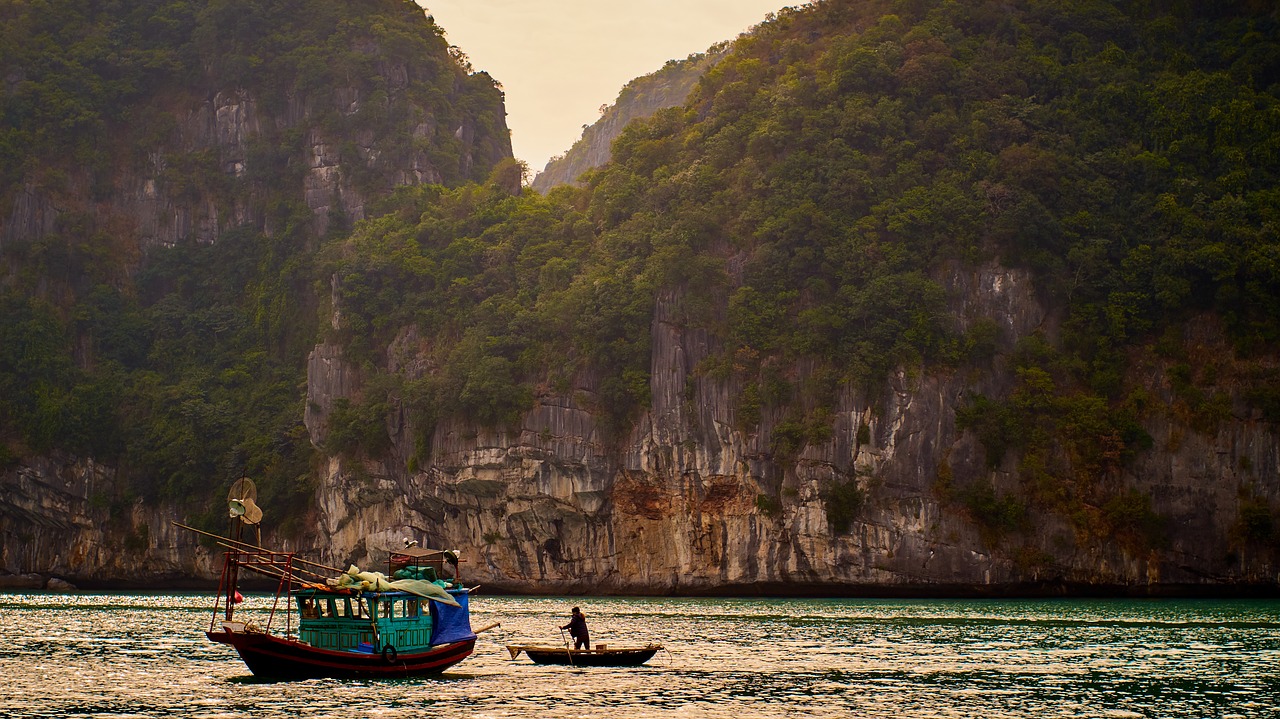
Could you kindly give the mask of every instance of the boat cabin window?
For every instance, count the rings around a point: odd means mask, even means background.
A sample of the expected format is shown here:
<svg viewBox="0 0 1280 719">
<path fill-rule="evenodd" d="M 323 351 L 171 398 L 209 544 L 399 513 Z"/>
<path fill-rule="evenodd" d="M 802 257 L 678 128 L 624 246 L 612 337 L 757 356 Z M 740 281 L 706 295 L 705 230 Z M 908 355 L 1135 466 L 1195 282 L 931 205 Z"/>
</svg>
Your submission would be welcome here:
<svg viewBox="0 0 1280 719">
<path fill-rule="evenodd" d="M 297 597 L 298 608 L 302 618 L 306 619 L 327 618 L 363 618 L 364 614 L 361 602 L 357 599 L 353 605 L 352 598 L 341 598 L 341 604 L 338 597 Z"/>
<path fill-rule="evenodd" d="M 406 618 L 411 618 L 419 616 L 419 601 L 412 599 L 404 601 L 402 616 Z"/>
<path fill-rule="evenodd" d="M 311 598 L 298 597 L 300 615 L 304 618 L 319 618 L 319 612 L 316 601 Z"/>
<path fill-rule="evenodd" d="M 390 600 L 385 600 L 382 604 L 382 618 L 389 619 L 393 617 L 393 610 L 392 612 L 393 602 Z"/>
</svg>

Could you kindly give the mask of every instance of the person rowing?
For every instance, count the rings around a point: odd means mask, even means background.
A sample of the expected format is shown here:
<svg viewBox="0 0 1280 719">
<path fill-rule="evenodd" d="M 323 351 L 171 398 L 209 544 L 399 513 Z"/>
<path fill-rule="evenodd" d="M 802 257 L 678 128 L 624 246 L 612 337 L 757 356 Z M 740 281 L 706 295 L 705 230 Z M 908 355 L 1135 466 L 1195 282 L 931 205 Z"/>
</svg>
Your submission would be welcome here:
<svg viewBox="0 0 1280 719">
<path fill-rule="evenodd" d="M 568 628 L 570 636 L 575 640 L 575 650 L 582 649 L 590 650 L 590 642 L 589 633 L 585 619 L 579 607 L 573 607 L 570 622 L 560 628 L 562 631 Z"/>
</svg>

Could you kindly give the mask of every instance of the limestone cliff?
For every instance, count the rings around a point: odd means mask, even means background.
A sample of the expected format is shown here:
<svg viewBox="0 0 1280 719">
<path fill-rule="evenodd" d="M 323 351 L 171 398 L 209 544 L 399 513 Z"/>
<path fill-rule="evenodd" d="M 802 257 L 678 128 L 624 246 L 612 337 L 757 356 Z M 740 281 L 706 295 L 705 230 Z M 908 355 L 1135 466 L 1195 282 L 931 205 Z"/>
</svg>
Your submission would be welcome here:
<svg viewBox="0 0 1280 719">
<path fill-rule="evenodd" d="M 378 70 L 390 85 L 388 94 L 371 99 L 357 87 L 334 91 L 330 107 L 306 96 L 292 97 L 285 107 L 266 111 L 259 97 L 247 90 L 213 92 L 206 98 L 190 97 L 177 101 L 171 110 L 176 127 L 147 153 L 147 161 L 139 166 L 123 165 L 110 179 L 110 189 L 95 188 L 90 168 L 72 168 L 66 182 L 51 184 L 32 179 L 20 185 L 0 223 L 0 247 L 19 241 L 29 243 L 59 231 L 88 214 L 92 229 L 111 229 L 118 240 L 141 250 L 190 242 L 211 243 L 228 230 L 247 227 L 272 233 L 269 202 L 283 191 L 290 200 L 297 199 L 309 212 L 311 233 L 323 237 L 337 218 L 346 225 L 364 218 L 367 203 L 394 185 L 443 182 L 471 176 L 477 168 L 487 168 L 511 152 L 506 126 L 499 124 L 493 133 L 478 127 L 478 117 L 461 117 L 455 126 L 443 126 L 433 106 L 414 106 L 399 97 L 422 71 L 401 62 L 387 61 Z M 362 117 L 385 111 L 386 104 L 407 105 L 414 119 L 405 129 L 414 150 L 402 152 L 401 127 L 370 127 L 356 131 L 354 137 L 328 129 L 322 120 L 332 112 L 358 126 Z M 462 152 L 446 166 L 432 156 L 441 136 L 460 145 Z M 282 161 L 290 167 L 283 186 L 277 185 L 269 164 Z M 370 175 L 379 178 L 374 184 L 357 180 Z"/>
<path fill-rule="evenodd" d="M 276 435 L 268 454 L 307 443 L 287 437 L 290 425 L 301 430 L 300 382 L 315 323 L 310 280 L 276 282 L 284 274 L 305 266 L 323 239 L 366 217 L 368 206 L 400 186 L 427 183 L 454 185 L 485 176 L 511 153 L 501 91 L 493 79 L 450 54 L 441 29 L 415 4 L 392 0 L 237 3 L 136 3 L 125 10 L 58 0 L 43 5 L 6 7 L 5 82 L 0 104 L 6 119 L 0 163 L 1 345 L 7 350 L 0 369 L 0 575 L 35 572 L 125 583 L 208 574 L 204 561 L 176 551 L 169 518 L 210 516 L 203 502 L 188 505 L 192 487 L 165 489 L 173 474 L 138 462 L 147 428 L 161 424 L 168 399 L 154 405 L 129 390 L 130 378 L 145 375 L 154 397 L 219 374 L 231 355 L 263 357 L 260 336 L 242 344 L 231 336 L 273 314 L 280 319 L 270 357 L 235 383 L 284 386 L 273 399 L 236 397 L 218 415 L 244 418 L 276 401 L 289 409 L 274 429 L 255 420 L 250 435 Z M 185 448 L 172 435 L 149 446 L 182 455 L 178 465 L 195 466 L 220 453 L 217 437 L 185 416 L 174 425 L 193 442 Z M 149 322 L 176 307 L 220 315 L 217 341 L 197 341 L 188 352 L 157 347 L 192 329 L 181 320 Z M 106 413 L 83 417 L 84 434 L 63 424 L 92 384 Z M 202 253 L 222 258 L 187 276 L 183 268 L 156 282 L 170 260 Z M 116 436 L 119 442 L 71 447 L 68 434 Z M 197 404 L 228 387 L 220 378 L 194 392 Z M 196 284 L 223 286 L 212 294 L 184 292 Z M 245 264 L 234 278 L 213 278 L 237 262 Z M 64 401 L 45 423 L 33 416 Z M 31 428 L 44 423 L 45 438 L 36 440 Z"/>
<path fill-rule="evenodd" d="M 1232 416 L 1212 432 L 1195 431 L 1177 417 L 1165 366 L 1152 356 L 1135 363 L 1134 380 L 1147 386 L 1153 403 L 1145 424 L 1155 446 L 1115 482 L 1151 493 L 1153 509 L 1176 527 L 1167 546 L 1135 549 L 1121 537 L 1091 536 L 1059 515 L 1038 511 L 1031 528 L 994 546 L 964 509 L 948 501 L 938 485 L 944 472 L 956 483 L 986 475 L 1001 491 L 1017 492 L 1011 466 L 987 470 L 976 438 L 955 428 L 955 407 L 976 388 L 999 392 L 1001 359 L 1018 338 L 1053 325 L 1026 273 L 991 265 L 967 271 L 953 266 L 945 279 L 957 317 L 993 319 L 1004 331 L 993 370 L 976 377 L 905 367 L 871 395 L 846 387 L 840 393 L 830 439 L 787 457 L 774 456 L 770 434 L 780 417 L 766 416 L 754 434 L 738 429 L 731 382 L 699 375 L 694 369 L 721 341 L 703 330 L 688 331 L 672 320 L 677 295 L 662 296 L 652 323 L 652 404 L 621 445 L 607 442 L 591 409 L 592 381 L 586 378 L 569 396 L 544 395 L 514 431 L 494 431 L 456 422 L 441 424 L 433 434 L 430 467 L 407 470 L 412 432 L 402 412 L 393 410 L 386 427 L 396 446 L 385 462 L 328 461 L 317 495 L 316 511 L 295 539 L 268 531 L 268 540 L 334 566 L 377 566 L 406 535 L 429 545 L 459 548 L 467 578 L 495 590 L 537 592 L 699 593 L 773 591 L 856 593 L 1063 591 L 1071 587 L 1160 593 L 1235 584 L 1274 586 L 1278 578 L 1268 552 L 1253 550 L 1231 533 L 1249 496 L 1280 501 L 1280 442 L 1274 428 L 1236 401 Z M 5 555 L 10 571 L 62 576 L 81 584 L 152 584 L 212 575 L 213 552 L 167 523 L 209 508 L 107 504 L 102 498 L 112 471 L 88 461 L 51 460 L 25 464 L 7 475 L 3 515 L 22 540 Z M 309 424 L 317 440 L 323 431 L 323 407 L 360 392 L 359 373 L 345 364 L 334 346 L 320 345 L 309 363 Z M 831 527 L 828 509 L 832 481 L 854 481 L 865 498 L 845 532 Z M 1207 319 L 1189 325 L 1189 340 L 1209 356 L 1220 350 L 1221 332 Z M 421 341 L 410 335 L 395 354 L 402 363 Z M 268 507 L 269 518 L 278 518 L 290 508 Z"/>
<path fill-rule="evenodd" d="M 988 476 L 1000 491 L 1018 492 L 1011 466 L 988 471 L 974 434 L 956 430 L 956 408 L 975 388 L 998 393 L 1004 356 L 1020 338 L 1053 325 L 1027 273 L 990 265 L 971 271 L 953 267 L 945 279 L 957 318 L 994 320 L 1002 329 L 1001 351 L 992 370 L 975 377 L 905 368 L 870 396 L 847 387 L 840 393 L 830 441 L 804 447 L 793 457 L 774 456 L 770 435 L 779 417 L 766 417 L 755 434 L 738 430 L 730 383 L 698 375 L 694 369 L 720 342 L 705 332 L 683 330 L 670 313 L 679 296 L 662 297 L 652 323 L 652 403 L 623 445 L 608 445 L 589 407 L 593 388 L 587 380 L 569 396 L 544 396 L 515 431 L 497 432 L 455 423 L 439 426 L 432 440 L 432 467 L 409 472 L 396 462 L 353 465 L 333 460 L 320 490 L 320 517 L 314 549 L 324 561 L 372 563 L 407 535 L 431 545 L 461 547 L 468 577 L 491 588 L 533 592 L 688 593 L 750 591 L 866 592 L 1053 591 L 1075 586 L 1158 592 L 1217 583 L 1275 585 L 1277 574 L 1266 552 L 1252 553 L 1222 528 L 1236 526 L 1247 491 L 1263 492 L 1270 503 L 1280 499 L 1280 442 L 1274 428 L 1242 407 L 1212 433 L 1191 431 L 1175 417 L 1165 368 L 1155 359 L 1138 363 L 1134 380 L 1147 386 L 1153 405 L 1145 426 L 1155 440 L 1153 450 L 1115 481 L 1150 493 L 1154 510 L 1176 527 L 1167 546 L 1136 549 L 1121 537 L 1095 536 L 1051 512 L 1037 512 L 1030 528 L 993 546 L 966 511 L 946 499 L 939 477 L 959 483 Z M 839 480 L 854 480 L 866 498 L 845 532 L 830 526 L 827 487 Z M 312 365 L 310 405 L 323 406 L 334 383 L 333 347 L 320 346 Z M 1211 321 L 1193 322 L 1194 342 L 1210 353 L 1221 340 Z M 387 426 L 400 443 L 408 435 L 398 419 Z M 393 457 L 412 454 L 401 445 Z"/>
<path fill-rule="evenodd" d="M 544 194 L 557 185 L 573 183 L 586 171 L 602 166 L 610 160 L 610 145 L 630 121 L 649 117 L 659 110 L 682 105 L 697 84 L 698 79 L 722 57 L 727 49 L 727 45 L 718 45 L 704 53 L 694 54 L 683 60 L 669 62 L 659 71 L 633 80 L 624 87 L 613 104 L 602 109 L 602 117 L 590 126 L 584 126 L 581 138 L 564 154 L 551 159 L 532 181 L 532 188 Z"/>
<path fill-rule="evenodd" d="M 190 519 L 212 528 L 226 521 L 218 482 L 250 451 L 281 501 L 265 502 L 268 543 L 335 565 L 378 566 L 403 537 L 460 550 L 467 580 L 495 589 L 536 592 L 743 592 L 1272 591 L 1280 585 L 1280 451 L 1273 193 L 1274 39 L 1253 29 L 1270 10 L 995 4 L 892 5 L 835 0 L 783 11 L 704 75 L 688 109 L 622 135 L 618 153 L 589 186 L 542 195 L 499 184 L 398 191 L 385 214 L 326 246 L 330 265 L 280 286 L 331 287 L 327 333 L 306 331 L 273 383 L 251 384 L 273 327 L 249 322 L 223 364 L 180 363 L 171 387 L 142 366 L 135 412 L 166 413 L 135 458 L 177 479 L 150 504 L 121 491 L 136 468 L 52 453 L 32 458 L 11 449 L 63 418 L 57 409 L 100 410 L 103 403 L 58 404 L 58 392 L 28 393 L 37 419 L 0 447 L 0 561 L 7 572 L 61 575 L 79 583 L 210 578 L 213 549 L 173 531 L 166 519 Z M 205 227 L 213 216 L 177 207 L 215 194 L 218 217 L 260 217 L 237 193 L 271 181 L 306 199 L 306 213 L 261 214 L 261 228 L 314 223 L 359 213 L 370 187 L 432 176 L 433 158 L 472 159 L 468 128 L 410 112 L 392 140 L 423 135 L 445 140 L 437 155 L 394 154 L 351 125 L 303 122 L 305 107 L 232 92 L 203 110 L 227 148 L 191 161 L 222 174 L 137 214 L 147 227 Z M 62 221 L 63 198 L 84 182 L 73 172 L 14 195 L 14 232 L 37 233 Z M 126 346 L 120 363 L 215 350 L 236 315 L 194 303 L 178 306 L 209 327 L 185 344 Z M 235 185 L 240 137 L 284 128 L 265 149 L 249 140 L 243 155 L 249 185 Z M 111 215 L 117 185 L 98 185 L 88 225 Z M 9 299 L 30 328 L 61 327 L 43 309 Z M 279 409 L 233 434 L 231 418 L 250 416 L 264 397 Z M 204 461 L 196 429 L 222 441 L 221 463 Z M 337 83 L 324 102 L 337 113 L 357 100 Z M 122 170 L 136 197 L 154 173 Z M 161 305 L 156 333 L 184 325 Z M 15 395 L 29 375 L 0 370 Z M 474 136 L 500 142 L 479 114 Z M 358 172 L 373 166 L 397 179 L 381 181 Z M 255 157 L 282 173 L 258 178 Z M 9 333 L 42 349 L 35 331 Z"/>
<path fill-rule="evenodd" d="M 202 579 L 217 571 L 212 554 L 204 550 L 197 553 L 173 551 L 175 547 L 190 542 L 185 531 L 173 527 L 169 521 L 177 517 L 173 506 L 149 506 L 141 502 L 111 502 L 115 471 L 90 460 L 56 456 L 26 460 L 21 466 L 4 472 L 0 516 L 5 522 L 5 572 L 0 573 L 0 586 L 42 588 L 48 576 L 71 578 L 77 586 L 107 585 L 117 587 L 174 586 L 203 586 Z"/>
</svg>

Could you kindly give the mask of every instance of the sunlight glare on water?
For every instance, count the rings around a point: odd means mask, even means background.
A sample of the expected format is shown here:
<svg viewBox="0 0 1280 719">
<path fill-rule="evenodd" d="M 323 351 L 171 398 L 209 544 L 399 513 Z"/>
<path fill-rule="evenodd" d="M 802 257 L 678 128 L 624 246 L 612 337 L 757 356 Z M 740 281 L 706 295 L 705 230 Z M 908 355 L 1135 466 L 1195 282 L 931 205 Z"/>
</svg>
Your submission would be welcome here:
<svg viewBox="0 0 1280 719">
<path fill-rule="evenodd" d="M 119 593 L 0 593 L 0 669 L 6 696 L 20 697 L 23 716 L 148 717 L 418 717 L 436 714 L 471 717 L 832 717 L 1109 717 L 1280 717 L 1280 601 L 990 600 L 858 600 L 472 597 L 473 626 L 502 622 L 501 628 L 481 635 L 474 655 L 441 677 L 395 681 L 323 680 L 272 683 L 255 680 L 232 650 L 204 638 L 213 615 L 208 595 Z M 615 644 L 661 642 L 669 648 L 643 667 L 578 669 L 510 661 L 505 644 L 558 644 L 571 605 L 586 612 L 594 641 Z M 251 594 L 240 613 L 264 625 L 273 597 Z"/>
</svg>

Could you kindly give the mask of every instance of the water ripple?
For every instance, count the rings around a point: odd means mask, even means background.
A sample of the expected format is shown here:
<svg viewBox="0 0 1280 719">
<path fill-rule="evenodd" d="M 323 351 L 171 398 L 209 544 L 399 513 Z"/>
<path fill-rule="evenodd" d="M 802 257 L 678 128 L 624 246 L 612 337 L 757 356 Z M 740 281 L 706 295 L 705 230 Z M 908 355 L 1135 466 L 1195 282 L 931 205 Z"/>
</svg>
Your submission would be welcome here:
<svg viewBox="0 0 1280 719">
<path fill-rule="evenodd" d="M 127 593 L 82 594 L 0 593 L 0 671 L 7 695 L 22 698 L 23 716 L 244 718 L 248 717 L 421 717 L 434 714 L 491 718 L 611 716 L 745 719 L 828 716 L 953 718 L 1006 717 L 1115 718 L 1280 717 L 1280 601 L 1003 601 L 474 597 L 475 625 L 501 621 L 502 629 L 481 636 L 475 655 L 441 678 L 376 682 L 327 680 L 268 682 L 254 679 L 230 649 L 204 640 L 213 615 L 206 595 Z M 546 667 L 508 659 L 504 643 L 557 643 L 568 606 L 583 606 L 596 640 L 617 643 L 660 641 L 670 647 L 644 667 L 633 669 Z M 271 608 L 270 596 L 251 595 L 242 610 L 262 624 Z"/>
</svg>

